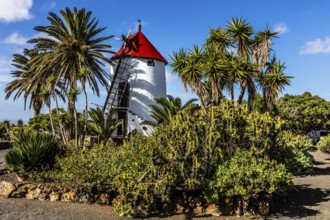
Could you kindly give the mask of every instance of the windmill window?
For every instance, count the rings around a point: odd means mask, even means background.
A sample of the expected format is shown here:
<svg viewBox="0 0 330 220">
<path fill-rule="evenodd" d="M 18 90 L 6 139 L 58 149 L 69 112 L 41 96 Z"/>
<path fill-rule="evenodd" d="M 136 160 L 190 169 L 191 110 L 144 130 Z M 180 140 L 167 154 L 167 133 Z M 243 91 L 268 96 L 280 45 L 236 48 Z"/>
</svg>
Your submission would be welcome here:
<svg viewBox="0 0 330 220">
<path fill-rule="evenodd" d="M 147 65 L 150 66 L 155 66 L 155 64 L 154 60 L 150 59 L 147 61 Z"/>
</svg>

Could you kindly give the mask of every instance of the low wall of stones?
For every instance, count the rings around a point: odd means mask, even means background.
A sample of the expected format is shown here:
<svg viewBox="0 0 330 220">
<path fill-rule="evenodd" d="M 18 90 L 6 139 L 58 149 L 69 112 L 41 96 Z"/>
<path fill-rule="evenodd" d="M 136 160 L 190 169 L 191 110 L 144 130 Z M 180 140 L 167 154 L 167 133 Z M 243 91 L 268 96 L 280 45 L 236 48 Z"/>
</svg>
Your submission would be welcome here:
<svg viewBox="0 0 330 220">
<path fill-rule="evenodd" d="M 0 196 L 11 198 L 21 198 L 42 200 L 71 202 L 88 203 L 94 203 L 102 205 L 110 205 L 112 200 L 114 199 L 114 195 L 110 192 L 110 188 L 106 186 L 93 186 L 89 185 L 79 186 L 74 186 L 62 185 L 54 183 L 43 183 L 41 184 L 24 182 L 14 183 L 7 181 L 2 181 L 0 184 Z M 256 200 L 246 203 L 233 199 L 225 199 L 217 205 L 210 205 L 206 207 L 203 207 L 202 203 L 198 198 L 192 197 L 183 201 L 182 198 L 177 200 L 178 204 L 176 204 L 175 213 L 186 213 L 190 208 L 193 214 L 209 214 L 219 216 L 223 215 L 227 216 L 231 215 L 235 215 L 239 216 L 244 215 L 255 216 L 264 215 L 268 215 L 270 210 L 270 206 L 272 199 L 270 195 L 264 195 Z"/>
<path fill-rule="evenodd" d="M 93 203 L 105 205 L 109 205 L 111 200 L 111 193 L 108 192 L 109 188 L 105 186 L 91 186 L 87 185 L 83 186 L 67 186 L 50 183 L 37 184 L 35 183 L 26 183 L 22 182 L 18 183 L 13 183 L 5 181 L 1 181 L 0 184 L 0 196 L 8 197 L 13 198 L 20 198 L 33 199 L 55 201 L 73 202 L 88 203 Z"/>
</svg>

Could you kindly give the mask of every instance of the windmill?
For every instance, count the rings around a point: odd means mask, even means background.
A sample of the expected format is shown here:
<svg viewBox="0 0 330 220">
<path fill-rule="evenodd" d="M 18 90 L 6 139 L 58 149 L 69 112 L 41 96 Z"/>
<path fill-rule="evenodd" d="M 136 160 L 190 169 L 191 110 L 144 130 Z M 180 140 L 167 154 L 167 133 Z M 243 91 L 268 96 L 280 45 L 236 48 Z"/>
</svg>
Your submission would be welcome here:
<svg viewBox="0 0 330 220">
<path fill-rule="evenodd" d="M 137 31 L 134 35 L 122 36 L 123 44 L 120 49 L 111 59 L 115 65 L 111 67 L 112 77 L 105 104 L 103 109 L 107 118 L 112 110 L 115 112 L 114 116 L 119 120 L 121 119 L 125 122 L 123 128 L 118 128 L 113 135 L 113 137 L 120 138 L 127 136 L 132 132 L 140 132 L 145 135 L 150 135 L 153 129 L 151 125 L 140 125 L 145 120 L 151 121 L 153 120 L 150 116 L 150 105 L 156 105 L 154 98 L 166 97 L 165 65 L 168 63 L 141 31 L 141 23 Z"/>
</svg>

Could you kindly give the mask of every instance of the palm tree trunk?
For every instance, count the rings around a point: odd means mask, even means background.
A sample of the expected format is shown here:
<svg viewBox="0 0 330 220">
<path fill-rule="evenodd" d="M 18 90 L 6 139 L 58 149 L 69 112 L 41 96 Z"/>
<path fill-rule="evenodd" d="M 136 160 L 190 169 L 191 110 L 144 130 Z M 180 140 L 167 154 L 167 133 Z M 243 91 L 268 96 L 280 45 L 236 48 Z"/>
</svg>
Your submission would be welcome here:
<svg viewBox="0 0 330 220">
<path fill-rule="evenodd" d="M 82 143 L 84 149 L 85 147 L 85 138 L 87 130 L 87 126 L 88 110 L 88 99 L 85 87 L 83 88 L 85 99 L 85 109 L 84 124 L 82 139 Z"/>
<path fill-rule="evenodd" d="M 234 101 L 235 100 L 234 93 L 234 83 L 233 82 L 229 82 L 228 88 L 230 92 L 231 101 Z"/>
<path fill-rule="evenodd" d="M 33 102 L 34 117 L 38 116 L 39 115 L 40 115 L 41 110 L 42 106 L 42 103 L 36 100 L 37 101 Z"/>
<path fill-rule="evenodd" d="M 77 118 L 77 114 L 76 109 L 74 109 L 74 113 L 75 127 L 75 143 L 77 149 L 78 147 L 78 127 Z"/>
<path fill-rule="evenodd" d="M 266 112 L 267 110 L 267 100 L 266 89 L 264 85 L 262 89 L 263 99 L 263 112 Z"/>
<path fill-rule="evenodd" d="M 253 105 L 255 97 L 254 91 L 250 91 L 251 89 L 252 88 L 248 87 L 249 94 L 248 95 L 248 113 L 251 113 L 253 108 Z"/>
<path fill-rule="evenodd" d="M 55 131 L 53 121 L 51 109 L 50 105 L 48 105 L 50 120 L 52 131 L 52 133 L 55 137 Z"/>
<path fill-rule="evenodd" d="M 62 140 L 65 146 L 66 145 L 68 144 L 66 135 L 64 130 L 63 125 L 61 121 L 62 120 L 59 120 L 59 124 L 61 133 Z M 53 97 L 55 101 L 56 106 L 56 110 L 57 116 L 59 116 L 59 112 L 58 103 L 57 97 L 54 95 Z"/>
<path fill-rule="evenodd" d="M 237 101 L 238 104 L 242 104 L 243 99 L 245 92 L 247 84 L 246 80 L 244 80 L 241 84 L 241 89 L 239 97 Z"/>
</svg>

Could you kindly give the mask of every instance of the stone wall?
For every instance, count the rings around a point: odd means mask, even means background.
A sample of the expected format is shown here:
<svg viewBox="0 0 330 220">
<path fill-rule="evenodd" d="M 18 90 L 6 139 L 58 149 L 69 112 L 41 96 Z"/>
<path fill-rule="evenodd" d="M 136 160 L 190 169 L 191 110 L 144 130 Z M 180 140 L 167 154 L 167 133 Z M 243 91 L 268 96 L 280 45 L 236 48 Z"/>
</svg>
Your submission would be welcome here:
<svg viewBox="0 0 330 220">
<path fill-rule="evenodd" d="M 22 182 L 16 183 L 8 181 L 2 181 L 0 184 L 0 196 L 11 198 L 21 198 L 54 201 L 89 203 L 94 203 L 104 205 L 111 205 L 112 201 L 114 198 L 115 193 L 111 193 L 109 186 L 93 186 L 89 185 L 79 186 L 71 186 L 52 183 L 39 183 Z M 270 205 L 272 200 L 271 195 L 264 195 L 253 201 L 251 200 L 246 203 L 239 199 L 238 198 L 224 199 L 218 204 L 204 206 L 200 199 L 195 197 L 188 197 L 184 199 L 182 197 L 178 197 L 177 204 L 172 204 L 176 207 L 172 211 L 179 214 L 187 213 L 188 212 L 197 215 L 203 215 L 208 214 L 217 216 L 221 216 L 238 215 L 236 216 L 246 215 L 251 216 L 268 215 L 270 210 Z"/>
<path fill-rule="evenodd" d="M 104 186 L 92 186 L 88 185 L 82 186 L 71 186 L 49 183 L 35 184 L 37 183 L 13 183 L 5 181 L 1 181 L 0 184 L 0 196 L 8 197 L 13 198 L 20 198 L 33 199 L 55 201 L 73 202 L 88 203 L 93 203 L 105 205 L 109 205 L 112 198 L 111 194 L 108 187 Z"/>
</svg>

